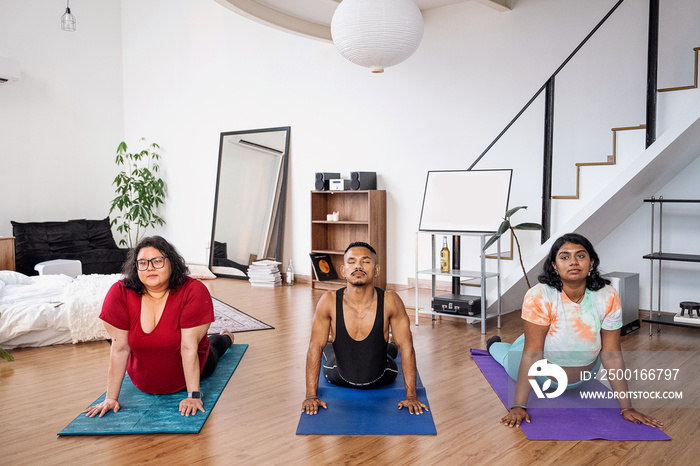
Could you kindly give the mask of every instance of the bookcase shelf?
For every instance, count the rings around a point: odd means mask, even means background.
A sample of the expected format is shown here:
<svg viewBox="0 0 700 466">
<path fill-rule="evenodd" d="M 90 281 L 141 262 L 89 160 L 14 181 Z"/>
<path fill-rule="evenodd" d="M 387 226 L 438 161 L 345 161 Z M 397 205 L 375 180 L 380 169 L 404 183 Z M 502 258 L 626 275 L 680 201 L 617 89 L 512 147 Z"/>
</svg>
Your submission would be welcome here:
<svg viewBox="0 0 700 466">
<path fill-rule="evenodd" d="M 649 323 L 649 334 L 652 335 L 652 324 L 657 324 L 657 331 L 660 332 L 660 325 L 666 325 L 684 327 L 699 327 L 696 325 L 680 322 L 674 322 L 673 315 L 667 314 L 662 314 L 661 305 L 662 281 L 662 263 L 667 263 L 670 265 L 674 262 L 681 262 L 700 263 L 700 255 L 683 253 L 670 253 L 662 251 L 663 223 L 663 204 L 700 204 L 700 199 L 668 199 L 651 197 L 653 198 L 644 199 L 644 203 L 650 203 L 651 207 L 651 252 L 643 256 L 644 259 L 650 260 L 650 311 L 648 319 L 641 320 Z M 655 264 L 658 276 L 657 301 L 656 312 L 653 305 L 654 299 L 653 293 L 654 287 L 654 268 Z M 655 224 L 655 208 L 658 203 L 658 224 Z M 655 238 L 658 234 L 658 250 L 655 250 Z"/>
<path fill-rule="evenodd" d="M 359 190 L 357 191 L 311 191 L 311 253 L 329 253 L 334 268 L 339 276 L 345 249 L 350 243 L 357 241 L 367 242 L 377 250 L 380 274 L 375 280 L 375 286 L 386 288 L 386 190 Z M 334 290 L 345 286 L 345 279 L 320 281 L 312 277 L 312 288 Z M 327 215 L 338 211 L 340 219 L 336 221 L 327 221 Z"/>
</svg>

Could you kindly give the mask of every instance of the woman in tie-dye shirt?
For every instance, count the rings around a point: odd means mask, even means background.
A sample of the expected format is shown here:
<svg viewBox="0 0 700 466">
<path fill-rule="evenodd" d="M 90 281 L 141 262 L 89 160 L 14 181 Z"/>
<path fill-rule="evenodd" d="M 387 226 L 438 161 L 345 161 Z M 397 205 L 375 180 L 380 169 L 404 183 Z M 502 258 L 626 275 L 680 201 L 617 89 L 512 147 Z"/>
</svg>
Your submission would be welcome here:
<svg viewBox="0 0 700 466">
<path fill-rule="evenodd" d="M 532 387 L 528 379 L 530 368 L 543 359 L 560 367 L 567 376 L 567 389 L 577 387 L 582 384 L 581 373 L 587 371 L 595 374 L 602 363 L 607 370 L 625 369 L 620 346 L 621 308 L 619 296 L 608 280 L 598 273 L 599 258 L 592 245 L 585 237 L 570 232 L 555 241 L 545 262 L 542 273 L 538 278 L 540 283 L 529 290 L 524 299 L 522 313 L 525 331 L 513 344 L 502 343 L 497 335 L 487 341 L 487 348 L 492 356 L 504 366 L 510 377 L 517 381 L 514 405 L 501 422 L 510 427 L 518 427 L 523 420 L 531 422 L 526 406 Z M 662 423 L 635 410 L 628 398 L 618 398 L 622 416 L 629 421 L 659 427 Z M 617 393 L 628 391 L 626 380 L 611 380 L 611 388 Z M 558 388 L 556 381 L 550 377 L 549 384 L 551 388 Z M 537 377 L 540 386 L 548 380 L 544 377 Z"/>
</svg>

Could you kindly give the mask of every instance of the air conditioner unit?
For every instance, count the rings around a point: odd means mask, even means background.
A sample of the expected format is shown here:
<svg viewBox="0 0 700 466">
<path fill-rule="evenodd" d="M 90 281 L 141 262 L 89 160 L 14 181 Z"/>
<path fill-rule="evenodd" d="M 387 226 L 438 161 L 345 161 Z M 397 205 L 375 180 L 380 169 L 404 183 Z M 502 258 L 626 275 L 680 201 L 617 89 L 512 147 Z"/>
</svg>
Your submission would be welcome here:
<svg viewBox="0 0 700 466">
<path fill-rule="evenodd" d="M 15 60 L 7 58 L 0 57 L 0 85 L 10 82 L 19 80 L 20 76 L 20 71 L 19 62 Z"/>
</svg>

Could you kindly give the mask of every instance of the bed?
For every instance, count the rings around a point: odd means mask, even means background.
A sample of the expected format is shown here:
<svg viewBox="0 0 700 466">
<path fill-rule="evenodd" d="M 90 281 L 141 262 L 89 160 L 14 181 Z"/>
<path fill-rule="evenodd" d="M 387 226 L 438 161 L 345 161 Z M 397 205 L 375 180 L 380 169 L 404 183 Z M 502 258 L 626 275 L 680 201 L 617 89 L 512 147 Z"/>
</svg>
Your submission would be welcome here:
<svg viewBox="0 0 700 466">
<path fill-rule="evenodd" d="M 108 335 L 98 317 L 100 312 L 103 300 L 111 286 L 123 276 L 119 274 L 103 275 L 96 274 L 81 275 L 74 279 L 65 275 L 54 275 L 28 276 L 14 271 L 0 271 L 0 347 L 7 349 L 22 347 L 33 347 L 107 339 Z"/>
</svg>

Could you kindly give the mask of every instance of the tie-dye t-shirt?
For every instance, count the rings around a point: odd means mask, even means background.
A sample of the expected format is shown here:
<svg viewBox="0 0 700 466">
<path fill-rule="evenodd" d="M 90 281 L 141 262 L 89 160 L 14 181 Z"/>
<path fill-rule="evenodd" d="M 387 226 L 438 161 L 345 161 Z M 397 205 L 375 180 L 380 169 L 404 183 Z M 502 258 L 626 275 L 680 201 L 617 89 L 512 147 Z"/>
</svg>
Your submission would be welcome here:
<svg viewBox="0 0 700 466">
<path fill-rule="evenodd" d="M 564 292 L 560 292 L 554 287 L 540 283 L 529 290 L 525 297 L 522 312 L 523 319 L 534 324 L 549 327 L 544 346 L 544 358 L 563 367 L 584 366 L 595 361 L 601 349 L 601 330 L 616 330 L 622 326 L 620 300 L 617 291 L 610 284 L 597 291 L 586 289 L 584 297 L 580 304 L 573 303 Z"/>
</svg>

